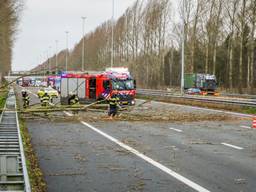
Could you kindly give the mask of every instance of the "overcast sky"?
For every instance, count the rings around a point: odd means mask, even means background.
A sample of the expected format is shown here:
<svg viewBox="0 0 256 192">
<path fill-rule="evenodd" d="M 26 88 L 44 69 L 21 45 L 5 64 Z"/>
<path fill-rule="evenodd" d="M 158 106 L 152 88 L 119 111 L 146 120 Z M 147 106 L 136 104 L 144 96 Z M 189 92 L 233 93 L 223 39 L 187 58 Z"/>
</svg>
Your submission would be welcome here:
<svg viewBox="0 0 256 192">
<path fill-rule="evenodd" d="M 55 40 L 59 41 L 58 46 L 59 50 L 66 48 L 66 36 L 65 31 L 70 31 L 69 40 L 69 48 L 73 48 L 74 44 L 80 40 L 82 36 L 82 16 L 86 16 L 86 33 L 93 30 L 103 22 L 112 17 L 112 0 L 25 0 L 25 9 L 24 9 L 19 27 L 19 32 L 16 37 L 17 39 L 15 43 L 12 67 L 13 71 L 22 70 L 28 70 L 33 68 L 41 61 L 45 60 L 47 56 L 47 50 L 53 54 L 54 54 L 56 45 Z M 125 10 L 135 2 L 135 0 L 115 0 L 115 18 L 117 18 L 124 13 Z"/>
</svg>

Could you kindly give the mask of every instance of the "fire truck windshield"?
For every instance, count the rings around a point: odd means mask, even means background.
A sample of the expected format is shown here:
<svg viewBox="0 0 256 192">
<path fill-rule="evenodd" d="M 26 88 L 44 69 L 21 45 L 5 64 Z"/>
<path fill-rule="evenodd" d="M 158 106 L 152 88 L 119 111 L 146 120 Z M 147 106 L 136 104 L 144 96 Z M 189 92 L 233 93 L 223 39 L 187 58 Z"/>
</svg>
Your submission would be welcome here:
<svg viewBox="0 0 256 192">
<path fill-rule="evenodd" d="M 133 80 L 113 80 L 112 82 L 112 86 L 113 90 L 130 90 L 134 89 L 134 85 Z"/>
</svg>

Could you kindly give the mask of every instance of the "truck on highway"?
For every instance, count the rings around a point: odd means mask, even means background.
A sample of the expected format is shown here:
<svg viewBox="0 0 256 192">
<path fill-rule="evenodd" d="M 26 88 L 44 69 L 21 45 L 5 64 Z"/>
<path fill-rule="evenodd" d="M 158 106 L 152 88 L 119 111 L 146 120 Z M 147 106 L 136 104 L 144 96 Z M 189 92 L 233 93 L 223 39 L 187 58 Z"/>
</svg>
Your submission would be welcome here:
<svg viewBox="0 0 256 192">
<path fill-rule="evenodd" d="M 52 76 L 48 76 L 47 79 L 47 85 L 50 86 L 55 89 L 59 92 L 60 92 L 61 77 L 62 76 L 56 75 Z"/>
<path fill-rule="evenodd" d="M 212 95 L 218 95 L 217 90 L 217 83 L 216 76 L 214 75 L 208 74 L 195 73 L 191 74 L 185 74 L 184 77 L 184 87 L 185 91 L 187 90 L 194 89 L 192 88 L 200 89 L 201 91 L 200 93 L 203 95 L 211 94 Z"/>
<path fill-rule="evenodd" d="M 31 84 L 31 78 L 29 77 L 22 77 L 22 81 L 21 86 L 25 87 L 29 87 Z"/>
<path fill-rule="evenodd" d="M 128 104 L 132 105 L 135 104 L 136 84 L 134 80 L 130 74 L 128 68 L 121 67 L 117 68 L 109 68 L 105 70 L 107 71 L 97 73 L 89 74 L 91 73 L 83 74 L 62 74 L 61 79 L 60 94 L 61 104 L 67 104 L 68 102 L 69 95 L 74 94 L 78 96 L 80 103 L 91 103 L 100 100 L 104 100 L 108 98 L 114 94 L 118 96 L 121 104 Z"/>
</svg>

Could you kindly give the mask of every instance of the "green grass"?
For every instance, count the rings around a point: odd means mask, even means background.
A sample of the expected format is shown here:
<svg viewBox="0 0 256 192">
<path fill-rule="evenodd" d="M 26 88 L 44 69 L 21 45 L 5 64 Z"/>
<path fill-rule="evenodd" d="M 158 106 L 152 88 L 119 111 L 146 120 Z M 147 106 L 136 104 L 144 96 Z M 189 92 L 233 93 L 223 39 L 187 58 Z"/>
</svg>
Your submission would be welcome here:
<svg viewBox="0 0 256 192">
<path fill-rule="evenodd" d="M 256 108 L 254 107 L 247 107 L 243 109 L 242 112 L 248 114 L 256 114 Z"/>
<path fill-rule="evenodd" d="M 28 130 L 25 119 L 23 117 L 21 114 L 18 114 L 20 129 L 23 143 L 24 151 L 25 151 L 26 163 L 28 171 L 32 192 L 45 192 L 47 191 L 47 187 L 44 179 L 43 174 L 39 166 L 39 162 L 36 154 L 33 148 L 31 141 L 31 137 Z M 20 104 L 18 100 L 16 98 L 17 106 L 18 111 L 20 108 Z"/>
<path fill-rule="evenodd" d="M 44 179 L 43 174 L 39 166 L 38 159 L 36 154 L 31 143 L 31 137 L 28 131 L 26 123 L 24 119 L 19 115 L 19 121 L 20 127 L 23 143 L 26 159 L 26 163 L 30 180 L 31 188 L 32 188 L 32 192 L 47 192 L 45 180 Z"/>
<path fill-rule="evenodd" d="M 0 90 L 0 108 L 2 109 L 4 107 L 6 99 L 7 99 L 8 90 L 6 89 L 2 89 L 4 90 Z"/>
</svg>

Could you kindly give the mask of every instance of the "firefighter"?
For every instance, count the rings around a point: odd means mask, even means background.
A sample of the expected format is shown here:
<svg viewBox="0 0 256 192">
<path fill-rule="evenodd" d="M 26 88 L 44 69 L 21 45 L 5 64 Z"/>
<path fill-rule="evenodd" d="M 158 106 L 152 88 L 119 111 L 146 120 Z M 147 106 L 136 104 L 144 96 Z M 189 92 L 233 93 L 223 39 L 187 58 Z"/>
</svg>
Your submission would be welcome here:
<svg viewBox="0 0 256 192">
<path fill-rule="evenodd" d="M 119 104 L 119 99 L 115 93 L 114 95 L 113 95 L 108 99 L 109 105 L 109 110 L 108 115 L 110 119 L 114 119 L 112 118 L 115 117 L 117 115 Z"/>
<path fill-rule="evenodd" d="M 49 105 L 50 97 L 48 94 L 48 93 L 45 92 L 43 96 L 41 98 L 41 106 L 44 106 L 45 107 Z"/>
<path fill-rule="evenodd" d="M 72 105 L 79 104 L 79 99 L 77 95 L 78 94 L 72 93 L 69 94 L 68 105 Z"/>
<path fill-rule="evenodd" d="M 40 89 L 37 94 L 39 96 L 37 97 L 41 99 L 44 95 L 45 93 L 44 89 Z"/>
<path fill-rule="evenodd" d="M 26 90 L 22 90 L 23 105 L 23 108 L 27 108 L 29 106 L 30 98 Z"/>
</svg>

